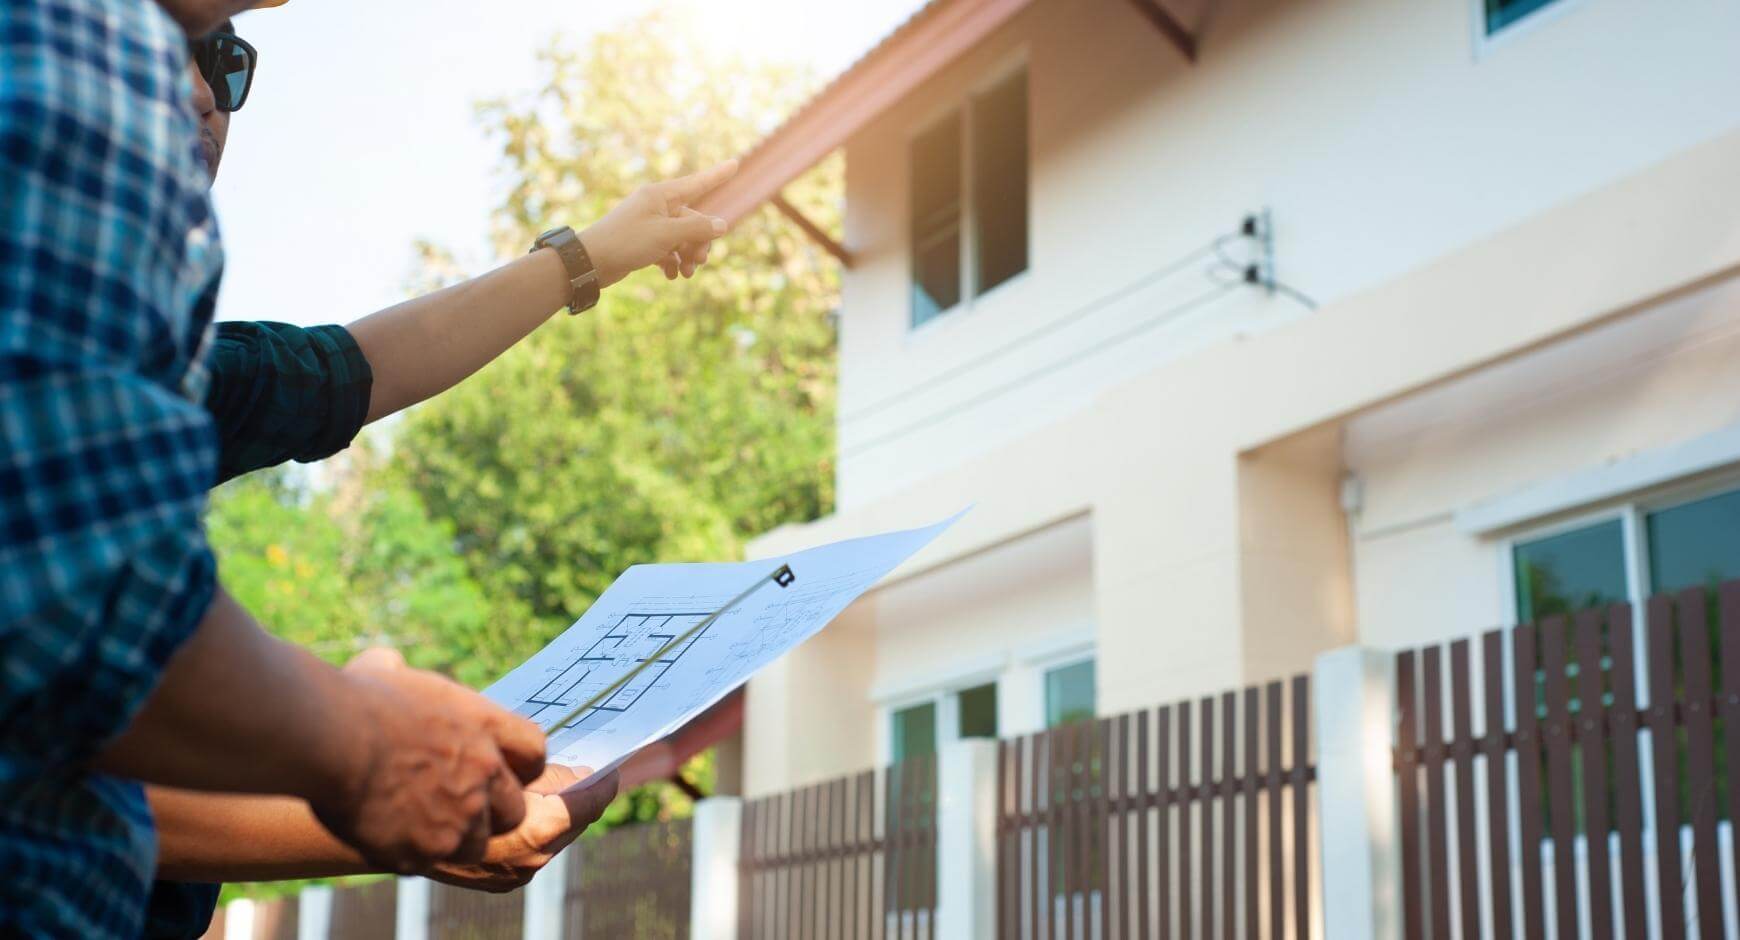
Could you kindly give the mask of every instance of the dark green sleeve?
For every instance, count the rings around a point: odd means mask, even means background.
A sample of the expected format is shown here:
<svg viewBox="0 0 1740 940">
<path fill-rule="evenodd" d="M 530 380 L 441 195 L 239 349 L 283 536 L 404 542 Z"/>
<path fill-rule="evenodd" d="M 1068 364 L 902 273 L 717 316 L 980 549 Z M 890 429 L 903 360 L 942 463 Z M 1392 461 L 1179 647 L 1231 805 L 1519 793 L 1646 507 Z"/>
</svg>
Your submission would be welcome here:
<svg viewBox="0 0 1740 940">
<path fill-rule="evenodd" d="M 216 421 L 220 446 L 218 482 L 290 460 L 309 462 L 325 458 L 347 447 L 366 419 L 372 386 L 372 370 L 354 339 L 344 327 L 333 325 L 305 328 L 274 322 L 220 322 L 217 326 L 210 359 L 211 377 L 205 405 Z"/>
</svg>

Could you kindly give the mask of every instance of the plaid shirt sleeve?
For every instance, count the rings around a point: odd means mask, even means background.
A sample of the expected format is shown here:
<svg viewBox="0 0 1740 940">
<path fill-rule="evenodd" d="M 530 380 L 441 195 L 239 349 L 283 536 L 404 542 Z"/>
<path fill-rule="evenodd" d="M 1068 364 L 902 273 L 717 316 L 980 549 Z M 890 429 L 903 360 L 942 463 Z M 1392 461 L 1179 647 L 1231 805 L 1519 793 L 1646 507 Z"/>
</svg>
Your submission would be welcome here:
<svg viewBox="0 0 1740 940">
<path fill-rule="evenodd" d="M 347 447 L 365 423 L 372 390 L 372 371 L 358 344 L 344 326 L 330 325 L 307 328 L 272 322 L 219 322 L 210 360 L 210 383 L 204 400 L 215 421 L 220 445 L 219 482 L 291 459 L 303 462 L 321 460 Z"/>
<path fill-rule="evenodd" d="M 213 597 L 216 570 L 199 519 L 218 464 L 216 434 L 203 406 L 204 348 L 222 256 L 195 142 L 185 36 L 156 4 L 142 0 L 8 0 L 0 6 L 0 640 L 0 934 L 97 936 L 136 932 L 155 849 L 137 785 L 91 776 L 80 766 L 130 722 L 178 645 L 191 633 Z"/>
</svg>

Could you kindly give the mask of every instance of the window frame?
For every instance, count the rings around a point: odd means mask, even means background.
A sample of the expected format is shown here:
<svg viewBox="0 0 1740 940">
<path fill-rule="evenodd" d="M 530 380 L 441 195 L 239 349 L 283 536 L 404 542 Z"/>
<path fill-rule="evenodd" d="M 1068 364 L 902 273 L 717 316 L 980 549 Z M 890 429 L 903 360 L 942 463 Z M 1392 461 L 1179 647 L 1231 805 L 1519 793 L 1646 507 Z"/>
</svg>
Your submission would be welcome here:
<svg viewBox="0 0 1740 940">
<path fill-rule="evenodd" d="M 1499 563 L 1504 611 L 1503 622 L 1517 623 L 1518 609 L 1515 587 L 1515 548 L 1520 544 L 1617 519 L 1621 520 L 1621 536 L 1628 602 L 1632 610 L 1632 639 L 1635 662 L 1647 663 L 1647 600 L 1653 592 L 1647 541 L 1647 516 L 1725 493 L 1740 492 L 1740 471 L 1730 470 L 1676 481 L 1577 512 L 1560 515 L 1538 525 L 1519 527 L 1499 541 Z M 1640 708 L 1649 705 L 1646 669 L 1636 669 L 1634 693 Z"/>
<path fill-rule="evenodd" d="M 906 280 L 906 335 L 916 336 L 933 330 L 937 324 L 956 321 L 976 308 L 979 301 L 1028 276 L 1034 267 L 1032 211 L 1034 132 L 1031 73 L 1027 48 L 1020 48 L 908 127 L 903 150 L 906 165 L 904 223 Z M 990 91 L 1018 76 L 1025 76 L 1028 113 L 1028 193 L 1027 262 L 1023 270 L 1001 281 L 989 290 L 979 290 L 975 155 L 976 142 L 972 117 L 976 101 Z M 960 125 L 960 245 L 957 262 L 960 276 L 960 298 L 921 323 L 914 323 L 913 291 L 916 273 L 914 233 L 915 227 L 911 154 L 918 139 L 951 120 Z"/>
<path fill-rule="evenodd" d="M 1092 720 L 1099 718 L 1100 671 L 1098 667 L 1098 658 L 1095 652 L 1091 651 L 1087 653 L 1064 657 L 1054 661 L 1036 664 L 1039 682 L 1039 706 L 1041 730 L 1049 730 L 1055 726 L 1048 724 L 1046 693 L 1048 679 L 1052 673 L 1082 665 L 1090 665 L 1094 666 L 1093 681 L 1093 689 Z"/>
<path fill-rule="evenodd" d="M 928 703 L 936 705 L 938 749 L 960 739 L 959 693 L 988 684 L 996 686 L 997 702 L 997 741 L 1045 731 L 1045 676 L 1050 671 L 1087 662 L 1095 663 L 1095 712 L 1098 717 L 1099 693 L 1098 649 L 1093 626 L 1073 628 L 1062 635 L 1030 646 L 968 661 L 953 669 L 929 675 L 893 687 L 870 690 L 875 724 L 873 739 L 877 766 L 887 766 L 893 762 L 893 717 L 900 710 Z"/>
<path fill-rule="evenodd" d="M 1469 0 L 1470 20 L 1470 29 L 1475 60 L 1483 59 L 1497 48 L 1531 33 L 1564 15 L 1568 10 L 1582 5 L 1586 0 L 1554 0 L 1546 5 L 1502 27 L 1495 32 L 1488 32 L 1486 26 L 1485 0 Z"/>
</svg>

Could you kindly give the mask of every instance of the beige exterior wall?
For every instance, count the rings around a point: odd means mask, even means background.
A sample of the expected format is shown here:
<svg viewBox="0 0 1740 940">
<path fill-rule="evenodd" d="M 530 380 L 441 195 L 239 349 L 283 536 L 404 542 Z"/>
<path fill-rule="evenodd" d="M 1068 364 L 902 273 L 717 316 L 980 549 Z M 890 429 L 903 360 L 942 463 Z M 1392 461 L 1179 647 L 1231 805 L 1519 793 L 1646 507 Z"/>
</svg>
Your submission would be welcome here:
<svg viewBox="0 0 1740 940">
<path fill-rule="evenodd" d="M 1590 501 L 1575 499 L 1557 509 L 1552 497 L 1555 481 L 1740 425 L 1740 281 L 1730 280 L 1702 288 L 1533 353 L 1356 417 L 1346 425 L 1346 465 L 1358 478 L 1364 503 L 1355 520 L 1359 637 L 1368 644 L 1388 648 L 1515 622 L 1508 588 L 1510 539 L 1615 504 L 1699 484 L 1683 479 Z M 1532 520 L 1491 533 L 1466 532 L 1456 513 L 1526 488 L 1543 492 L 1542 512 Z M 1740 467 L 1711 474 L 1710 485 L 1740 484 Z"/>
<path fill-rule="evenodd" d="M 923 96 L 889 115 L 850 146 L 848 242 L 864 263 L 847 277 L 842 340 L 841 510 L 831 518 L 767 534 L 751 550 L 766 555 L 976 509 L 883 588 L 750 687 L 745 786 L 752 795 L 863 768 L 878 757 L 879 696 L 1031 643 L 1058 620 L 1092 623 L 1102 714 L 1205 693 L 1304 669 L 1314 653 L 1355 640 L 1386 646 L 1477 630 L 1502 620 L 1498 540 L 1460 532 L 1447 512 L 1621 454 L 1739 422 L 1725 280 L 1740 270 L 1740 99 L 1710 88 L 1740 88 L 1740 7 L 1689 2 L 1676 19 L 1612 0 L 1577 1 L 1545 25 L 1475 56 L 1464 2 L 1230 3 L 1208 37 L 1202 64 L 1188 70 L 1123 0 L 1042 1 Z M 1032 270 L 976 305 L 916 334 L 905 330 L 904 135 L 982 76 L 1023 57 L 1031 70 L 1035 136 Z M 1263 203 L 1276 211 L 1281 274 L 1326 301 L 1309 315 L 1281 300 L 1235 296 L 1066 366 L 1050 365 L 1166 311 L 1202 283 L 1162 284 L 1081 316 L 1089 296 L 1149 272 Z M 1028 583 L 1046 537 L 1074 525 L 1089 536 L 1077 567 L 1049 594 Z M 934 378 L 1059 316 L 1072 324 L 956 383 Z M 1641 322 L 1663 358 L 1627 364 L 1599 352 Z M 1588 386 L 1552 394 L 1505 384 L 1508 371 L 1576 377 Z M 949 417 L 871 448 L 865 445 L 943 408 Z M 1351 469 L 1364 499 L 1351 525 L 1340 501 Z M 928 381 L 927 393 L 875 410 L 885 396 Z"/>
<path fill-rule="evenodd" d="M 1003 30 L 856 136 L 847 146 L 847 243 L 858 262 L 842 282 L 839 499 L 844 510 L 868 504 L 1083 410 L 1113 386 L 1215 345 L 1258 337 L 1305 315 L 1296 302 L 1237 291 L 1170 318 L 1165 314 L 1214 290 L 1204 255 L 1165 278 L 1155 276 L 1262 207 L 1273 210 L 1279 276 L 1327 304 L 1388 282 L 1441 256 L 1740 126 L 1740 7 L 1722 0 L 1685 0 L 1669 14 L 1630 0 L 1568 0 L 1546 21 L 1480 51 L 1472 37 L 1473 0 L 1232 0 L 1214 4 L 1199 63 L 1190 66 L 1126 0 L 1039 0 Z M 1025 275 L 913 331 L 908 296 L 908 145 L 913 134 L 963 103 L 973 91 L 1024 61 L 1029 73 L 1032 147 L 1030 266 Z M 962 367 L 1037 330 L 1045 337 L 971 368 Z"/>
</svg>

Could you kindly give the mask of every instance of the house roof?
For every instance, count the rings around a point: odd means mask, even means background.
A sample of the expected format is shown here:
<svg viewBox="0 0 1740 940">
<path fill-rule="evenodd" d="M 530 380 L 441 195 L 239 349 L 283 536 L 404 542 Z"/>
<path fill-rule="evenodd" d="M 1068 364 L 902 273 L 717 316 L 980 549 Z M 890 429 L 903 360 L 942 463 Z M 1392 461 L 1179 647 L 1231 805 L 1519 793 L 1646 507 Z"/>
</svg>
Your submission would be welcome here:
<svg viewBox="0 0 1740 940">
<path fill-rule="evenodd" d="M 701 201 L 698 208 L 734 223 L 779 193 L 784 186 L 845 143 L 853 134 L 1031 4 L 1034 0 L 931 0 L 838 76 L 741 158 L 740 172 Z"/>
<path fill-rule="evenodd" d="M 794 114 L 742 156 L 738 174 L 702 199 L 698 208 L 734 224 L 763 203 L 775 199 L 783 187 L 849 140 L 855 133 L 1032 4 L 1036 0 L 931 0 L 806 102 Z M 1208 0 L 1130 0 L 1131 6 L 1190 61 L 1197 56 L 1196 28 L 1200 28 Z"/>
</svg>

